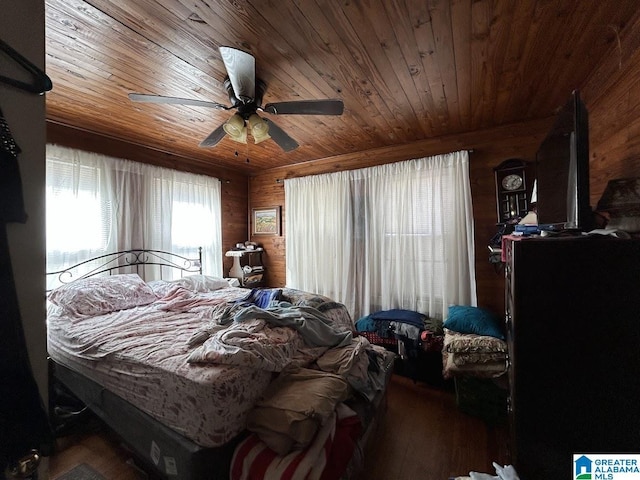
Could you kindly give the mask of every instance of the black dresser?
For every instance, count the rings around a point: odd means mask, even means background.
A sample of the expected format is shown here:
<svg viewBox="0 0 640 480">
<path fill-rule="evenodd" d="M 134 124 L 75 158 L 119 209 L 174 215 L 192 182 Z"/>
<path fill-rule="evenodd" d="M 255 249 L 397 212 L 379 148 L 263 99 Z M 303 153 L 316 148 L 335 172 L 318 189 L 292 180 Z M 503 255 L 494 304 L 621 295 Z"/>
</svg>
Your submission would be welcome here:
<svg viewBox="0 0 640 480">
<path fill-rule="evenodd" d="M 505 242 L 506 268 L 506 321 L 509 350 L 510 409 L 510 459 L 523 480 L 550 480 L 574 478 L 573 453 L 640 453 L 640 241 L 604 237 L 583 237 L 533 238 Z"/>
</svg>

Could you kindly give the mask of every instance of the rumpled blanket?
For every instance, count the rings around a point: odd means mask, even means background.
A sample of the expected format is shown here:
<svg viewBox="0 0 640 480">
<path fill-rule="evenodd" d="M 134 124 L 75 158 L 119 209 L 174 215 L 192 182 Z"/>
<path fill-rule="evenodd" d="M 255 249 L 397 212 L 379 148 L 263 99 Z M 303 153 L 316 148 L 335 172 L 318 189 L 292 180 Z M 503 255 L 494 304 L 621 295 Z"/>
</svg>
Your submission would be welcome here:
<svg viewBox="0 0 640 480">
<path fill-rule="evenodd" d="M 188 347 L 195 347 L 188 359 L 188 363 L 220 363 L 244 366 L 279 372 L 293 365 L 299 366 L 305 362 L 313 361 L 329 347 L 350 345 L 352 338 L 351 332 L 336 330 L 322 312 L 313 307 L 288 305 L 261 309 L 255 305 L 242 303 L 220 304 L 211 308 L 212 321 L 204 328 L 195 333 L 188 342 Z M 316 349 L 312 354 L 305 347 Z"/>
<path fill-rule="evenodd" d="M 339 332 L 335 330 L 324 314 L 314 307 L 300 306 L 281 306 L 264 309 L 251 305 L 234 315 L 234 322 L 240 322 L 254 318 L 264 319 L 273 325 L 291 327 L 300 333 L 307 344 L 311 346 L 319 346 L 336 347 L 350 344 L 352 337 L 351 332 Z"/>
<path fill-rule="evenodd" d="M 191 363 L 215 363 L 235 365 L 275 372 L 280 372 L 291 364 L 297 351 L 303 347 L 303 340 L 296 331 L 287 327 L 272 327 L 263 319 L 249 319 L 245 322 L 235 323 L 228 327 L 223 327 L 190 354 L 187 361 Z"/>
<path fill-rule="evenodd" d="M 187 289 L 180 285 L 175 285 L 169 289 L 163 297 L 158 301 L 160 310 L 174 312 L 190 312 L 199 313 L 215 311 L 215 307 L 224 306 L 228 304 L 224 298 L 210 297 L 201 294 L 199 295 Z"/>
<path fill-rule="evenodd" d="M 370 363 L 370 358 L 366 350 L 373 350 L 370 343 L 364 336 L 358 336 L 352 340 L 350 345 L 327 350 L 321 357 L 316 360 L 316 364 L 320 370 L 340 375 L 347 381 L 352 388 L 370 400 L 374 397 L 378 386 L 372 384 L 369 373 Z"/>
<path fill-rule="evenodd" d="M 263 319 L 275 326 L 285 326 L 293 328 L 301 334 L 307 344 L 314 347 L 321 346 L 331 347 L 348 345 L 351 341 L 352 335 L 351 331 L 339 331 L 333 327 L 331 320 L 323 313 L 314 307 L 302 306 L 294 306 L 281 302 L 280 306 L 262 309 L 254 305 L 249 305 L 242 303 L 232 303 L 228 304 L 214 305 L 210 312 L 212 322 L 196 333 L 189 342 L 189 346 L 193 346 L 203 342 L 209 337 L 219 331 L 221 325 L 226 325 L 232 322 L 239 323 L 254 319 Z"/>
</svg>

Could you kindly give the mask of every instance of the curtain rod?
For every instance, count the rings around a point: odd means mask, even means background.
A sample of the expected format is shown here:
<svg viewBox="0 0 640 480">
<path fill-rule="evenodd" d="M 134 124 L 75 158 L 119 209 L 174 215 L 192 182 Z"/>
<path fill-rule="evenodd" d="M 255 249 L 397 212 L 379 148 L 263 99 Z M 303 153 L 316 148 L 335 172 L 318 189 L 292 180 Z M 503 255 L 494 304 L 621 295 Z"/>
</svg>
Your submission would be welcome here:
<svg viewBox="0 0 640 480">
<path fill-rule="evenodd" d="M 284 179 L 280 178 L 278 178 L 274 181 L 279 184 L 284 182 Z M 465 150 L 469 153 L 474 153 L 474 149 L 472 148 L 471 149 L 467 149 Z"/>
</svg>

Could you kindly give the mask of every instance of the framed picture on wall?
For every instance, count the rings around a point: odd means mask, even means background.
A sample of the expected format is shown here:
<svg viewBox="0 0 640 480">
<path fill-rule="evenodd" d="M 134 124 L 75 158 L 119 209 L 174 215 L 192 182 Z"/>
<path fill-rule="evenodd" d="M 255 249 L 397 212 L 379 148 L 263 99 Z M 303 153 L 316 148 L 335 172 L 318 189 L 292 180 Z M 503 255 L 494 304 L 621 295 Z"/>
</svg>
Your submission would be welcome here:
<svg viewBox="0 0 640 480">
<path fill-rule="evenodd" d="M 252 208 L 252 235 L 280 235 L 281 229 L 281 206 L 272 207 Z"/>
</svg>

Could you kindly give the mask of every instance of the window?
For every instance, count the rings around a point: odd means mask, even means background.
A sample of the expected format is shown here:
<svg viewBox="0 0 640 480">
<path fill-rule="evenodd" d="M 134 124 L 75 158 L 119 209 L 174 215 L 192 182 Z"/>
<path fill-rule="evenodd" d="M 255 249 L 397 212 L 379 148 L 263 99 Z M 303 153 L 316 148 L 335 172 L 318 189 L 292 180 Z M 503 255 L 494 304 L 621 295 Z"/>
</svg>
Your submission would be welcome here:
<svg viewBox="0 0 640 480">
<path fill-rule="evenodd" d="M 86 250 L 97 251 L 106 249 L 108 242 L 112 212 L 109 204 L 103 200 L 100 190 L 93 187 L 100 184 L 99 172 L 96 168 L 88 167 L 81 167 L 77 168 L 79 175 L 77 183 L 73 186 L 73 166 L 59 161 L 53 161 L 47 164 L 47 175 L 46 198 L 48 208 L 47 217 L 47 251 L 72 253 Z M 78 222 L 78 217 L 85 220 Z"/>
<path fill-rule="evenodd" d="M 419 311 L 434 317 L 443 318 L 450 303 L 475 304 L 475 276 L 473 260 L 473 225 L 467 151 L 419 159 L 346 172 L 285 180 L 285 208 L 287 216 L 287 286 L 312 291 L 329 296 L 345 304 L 355 319 L 381 309 L 401 308 Z"/>
<path fill-rule="evenodd" d="M 157 249 L 192 257 L 196 256 L 199 247 L 203 247 L 203 272 L 210 275 L 222 276 L 220 204 L 220 182 L 215 178 L 181 172 L 52 145 L 47 145 L 47 271 L 53 271 L 102 254 L 131 249 Z"/>
</svg>

